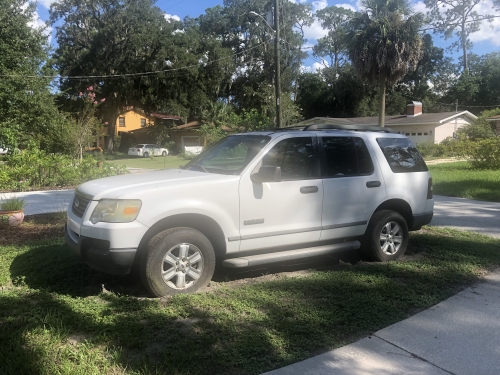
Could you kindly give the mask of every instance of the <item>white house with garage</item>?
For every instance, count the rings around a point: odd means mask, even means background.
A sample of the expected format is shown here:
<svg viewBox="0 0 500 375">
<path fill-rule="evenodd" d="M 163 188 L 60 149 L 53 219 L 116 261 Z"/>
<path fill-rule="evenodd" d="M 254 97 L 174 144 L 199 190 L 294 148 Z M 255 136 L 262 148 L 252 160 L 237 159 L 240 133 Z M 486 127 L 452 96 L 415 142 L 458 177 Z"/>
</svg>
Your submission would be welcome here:
<svg viewBox="0 0 500 375">
<path fill-rule="evenodd" d="M 453 137 L 458 129 L 463 126 L 471 123 L 478 117 L 468 111 L 456 112 L 426 113 L 422 113 L 422 103 L 414 101 L 407 105 L 407 115 L 386 116 L 385 121 L 385 126 L 391 128 L 397 133 L 404 134 L 415 144 L 423 142 L 428 142 L 439 143 L 448 137 Z M 296 125 L 329 124 L 364 125 L 378 126 L 378 117 L 335 118 L 323 117 L 316 117 L 299 123 Z"/>
</svg>

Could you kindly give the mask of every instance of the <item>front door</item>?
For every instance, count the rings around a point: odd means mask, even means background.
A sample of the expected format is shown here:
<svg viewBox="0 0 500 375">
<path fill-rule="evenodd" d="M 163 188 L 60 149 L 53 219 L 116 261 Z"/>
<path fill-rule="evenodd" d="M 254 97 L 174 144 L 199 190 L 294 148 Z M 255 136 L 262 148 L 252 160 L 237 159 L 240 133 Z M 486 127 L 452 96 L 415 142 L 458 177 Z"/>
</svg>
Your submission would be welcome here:
<svg viewBox="0 0 500 375">
<path fill-rule="evenodd" d="M 242 178 L 240 185 L 240 237 L 241 241 L 240 250 L 247 250 L 266 249 L 282 246 L 298 245 L 319 240 L 321 231 L 321 218 L 323 194 L 322 180 L 319 176 L 318 154 L 315 136 L 289 135 L 284 139 L 280 139 L 267 153 L 252 173 L 256 173 L 261 166 L 281 166 L 282 182 L 255 183 L 250 180 L 250 174 L 245 174 Z"/>
</svg>

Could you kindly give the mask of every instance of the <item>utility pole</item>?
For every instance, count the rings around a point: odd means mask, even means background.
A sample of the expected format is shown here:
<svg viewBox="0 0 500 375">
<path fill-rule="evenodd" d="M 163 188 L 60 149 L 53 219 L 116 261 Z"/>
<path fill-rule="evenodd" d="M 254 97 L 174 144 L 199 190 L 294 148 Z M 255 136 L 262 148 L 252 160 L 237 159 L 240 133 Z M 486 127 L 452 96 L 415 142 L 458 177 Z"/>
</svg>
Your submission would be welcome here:
<svg viewBox="0 0 500 375">
<path fill-rule="evenodd" d="M 281 97 L 280 64 L 280 49 L 279 18 L 279 0 L 275 0 L 274 14 L 275 28 L 275 85 L 276 107 L 276 124 L 278 128 L 282 128 L 281 103 Z"/>
</svg>

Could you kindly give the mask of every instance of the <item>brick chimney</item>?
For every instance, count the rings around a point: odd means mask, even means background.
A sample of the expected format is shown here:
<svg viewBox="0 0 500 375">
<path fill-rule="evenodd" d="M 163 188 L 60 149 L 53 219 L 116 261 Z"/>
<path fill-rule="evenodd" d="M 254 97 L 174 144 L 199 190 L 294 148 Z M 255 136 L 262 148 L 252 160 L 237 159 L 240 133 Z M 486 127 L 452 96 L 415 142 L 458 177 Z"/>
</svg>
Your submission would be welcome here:
<svg viewBox="0 0 500 375">
<path fill-rule="evenodd" d="M 415 117 L 422 114 L 422 103 L 417 101 L 414 101 L 407 105 L 407 117 Z"/>
</svg>

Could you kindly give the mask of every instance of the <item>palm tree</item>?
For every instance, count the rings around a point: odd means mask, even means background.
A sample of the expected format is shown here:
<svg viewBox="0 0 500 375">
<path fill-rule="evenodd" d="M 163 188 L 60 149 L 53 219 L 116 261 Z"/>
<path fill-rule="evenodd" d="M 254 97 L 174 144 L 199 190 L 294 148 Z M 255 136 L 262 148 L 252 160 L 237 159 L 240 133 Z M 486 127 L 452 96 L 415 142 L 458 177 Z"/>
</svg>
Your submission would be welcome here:
<svg viewBox="0 0 500 375">
<path fill-rule="evenodd" d="M 409 1 L 405 0 L 361 0 L 364 11 L 359 13 L 352 19 L 348 36 L 350 42 L 348 47 L 350 60 L 360 76 L 374 84 L 378 84 L 379 90 L 379 126 L 384 126 L 385 120 L 385 96 L 387 84 L 393 85 L 408 72 L 414 70 L 422 54 L 421 49 L 422 41 L 418 31 L 423 24 L 424 18 L 421 13 L 413 13 Z"/>
</svg>

